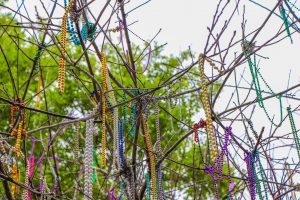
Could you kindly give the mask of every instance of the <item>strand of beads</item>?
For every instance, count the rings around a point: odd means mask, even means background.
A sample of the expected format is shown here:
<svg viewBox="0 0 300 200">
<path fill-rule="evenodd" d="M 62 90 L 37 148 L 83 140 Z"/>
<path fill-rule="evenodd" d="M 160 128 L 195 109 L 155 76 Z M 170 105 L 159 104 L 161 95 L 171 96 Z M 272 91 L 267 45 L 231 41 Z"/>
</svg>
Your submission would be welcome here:
<svg viewBox="0 0 300 200">
<path fill-rule="evenodd" d="M 249 189 L 250 190 L 251 200 L 255 200 L 256 194 L 255 182 L 254 171 L 253 171 L 251 154 L 252 154 L 251 152 L 247 152 L 246 154 L 245 152 L 245 157 L 244 159 L 246 163 L 247 167 L 247 171 L 248 175 L 247 177 Z"/>
<path fill-rule="evenodd" d="M 66 9 L 62 19 L 62 26 L 61 24 L 62 29 L 61 38 L 60 37 L 61 49 L 62 57 L 60 57 L 59 64 L 59 69 L 58 84 L 59 90 L 62 94 L 64 91 L 65 84 L 64 86 L 65 78 L 65 59 L 64 59 L 66 52 L 66 37 L 67 29 L 66 27 L 68 14 L 71 8 L 74 1 L 75 0 L 70 0 L 70 1 Z"/>
<path fill-rule="evenodd" d="M 33 177 L 34 163 L 35 160 L 33 152 L 34 152 L 34 148 L 36 140 L 33 136 L 31 139 L 32 144 L 31 151 L 29 158 L 29 177 L 28 175 L 29 180 L 32 180 Z M 28 194 L 28 198 L 26 199 L 31 200 L 31 194 L 29 190 Z"/>
<path fill-rule="evenodd" d="M 258 151 L 256 151 L 256 156 L 259 166 L 260 173 L 262 182 L 264 187 L 265 195 L 265 200 L 268 200 L 268 193 L 267 186 L 265 181 L 263 172 L 264 170 L 262 164 L 260 160 L 260 156 Z"/>
<path fill-rule="evenodd" d="M 263 200 L 261 189 L 260 183 L 258 177 L 258 173 L 257 175 L 255 163 L 256 154 L 257 153 L 253 152 L 251 154 L 252 167 L 255 180 L 255 183 L 258 196 L 260 200 Z"/>
<path fill-rule="evenodd" d="M 156 132 L 156 140 L 157 138 L 156 146 L 157 156 L 158 154 L 158 159 L 161 159 L 162 155 L 161 144 L 160 127 L 159 118 L 159 113 L 158 102 L 159 101 L 155 100 L 154 105 L 155 120 Z M 162 163 L 160 163 L 157 168 L 157 182 L 158 192 L 157 197 L 158 195 L 158 200 L 163 200 L 162 183 L 162 176 L 161 169 Z"/>
<path fill-rule="evenodd" d="M 20 156 L 20 148 L 21 138 L 23 123 L 22 121 L 20 122 L 19 123 L 17 134 L 16 144 L 15 145 L 17 158 L 18 157 Z"/>
<path fill-rule="evenodd" d="M 102 166 L 105 167 L 106 165 L 106 123 L 106 101 L 107 83 L 106 81 L 107 77 L 107 62 L 105 54 L 102 52 L 100 52 L 100 56 L 102 67 L 102 82 L 103 86 L 102 90 Z"/>
<path fill-rule="evenodd" d="M 295 142 L 296 146 L 296 149 L 298 154 L 299 160 L 300 158 L 300 141 L 298 136 L 297 131 L 294 120 L 291 109 L 291 107 L 288 107 L 287 110 L 290 123 L 291 127 Z"/>
<path fill-rule="evenodd" d="M 93 151 L 92 153 L 93 146 L 93 142 L 94 124 L 94 119 L 92 118 L 86 121 L 86 141 L 84 155 L 84 199 L 86 200 L 92 198 L 92 170 L 93 172 L 92 163 L 92 157 Z"/>
<path fill-rule="evenodd" d="M 0 160 L 2 163 L 6 163 L 7 161 L 7 157 L 8 159 L 7 154 L 7 153 L 5 149 L 4 142 L 0 140 L 0 154 L 1 152 L 0 156 Z"/>
<path fill-rule="evenodd" d="M 251 74 L 256 93 L 257 99 L 259 105 L 264 111 L 268 119 L 274 126 L 279 127 L 281 126 L 283 119 L 283 113 L 282 100 L 282 96 L 275 93 L 274 92 L 263 77 L 256 65 L 256 54 L 254 54 L 254 58 L 253 63 L 250 56 L 250 53 L 252 53 L 254 47 L 248 41 L 244 41 L 242 46 L 245 56 L 247 59 L 248 64 Z M 277 124 L 274 123 L 274 122 L 271 118 L 264 104 L 261 89 L 259 78 L 260 77 L 271 93 L 273 95 L 279 100 L 280 108 L 280 122 Z"/>
<path fill-rule="evenodd" d="M 123 131 L 123 127 L 122 122 L 119 118 L 119 123 L 118 138 L 118 142 L 119 158 L 119 166 L 122 168 L 124 168 L 125 164 L 124 147 Z"/>
<path fill-rule="evenodd" d="M 204 69 L 204 62 L 205 58 L 204 55 L 201 54 L 198 61 L 200 70 L 201 87 L 202 93 L 202 97 L 204 108 L 205 113 L 206 117 L 206 124 L 207 122 L 206 128 L 206 132 L 207 130 L 209 144 L 211 148 L 211 161 L 214 162 L 215 158 L 216 160 L 218 150 L 217 147 L 216 141 L 213 130 L 212 121 L 212 117 L 211 110 L 209 102 L 209 97 L 207 89 L 207 82 L 205 78 Z"/>
<path fill-rule="evenodd" d="M 38 77 L 38 81 L 37 92 L 36 107 L 38 110 L 40 107 L 40 100 L 41 98 L 40 99 L 41 94 L 40 96 L 42 84 L 42 73 L 40 69 L 38 73 L 39 74 Z"/>
<path fill-rule="evenodd" d="M 123 104 L 123 115 L 125 127 L 128 131 L 128 125 L 127 114 L 126 110 L 127 108 L 126 103 Z M 123 92 L 122 97 L 122 101 L 125 102 L 126 101 L 126 94 L 127 93 Z"/>
<path fill-rule="evenodd" d="M 19 170 L 16 164 L 12 164 L 11 169 L 10 177 L 15 181 L 18 182 L 19 180 Z M 14 199 L 16 198 L 14 197 L 18 194 L 19 190 L 19 186 L 15 185 L 17 184 L 12 183 L 10 190 L 11 190 L 11 194 L 13 198 Z"/>
<path fill-rule="evenodd" d="M 155 200 L 156 200 L 156 180 L 155 163 L 155 158 L 152 146 L 151 139 L 151 138 L 148 131 L 148 127 L 146 123 L 145 116 L 145 114 L 142 114 L 142 124 L 145 136 L 147 150 L 149 155 L 150 163 L 151 182 L 152 190 L 152 199 Z"/>
<path fill-rule="evenodd" d="M 26 164 L 27 165 L 25 175 L 25 180 L 24 185 L 28 188 L 29 186 L 29 174 L 30 166 L 28 160 Z M 22 193 L 22 198 L 23 200 L 27 200 L 28 198 L 29 190 L 27 189 L 24 189 Z"/>
<path fill-rule="evenodd" d="M 117 162 L 118 148 L 118 133 L 119 129 L 118 124 L 118 107 L 114 107 L 116 108 L 113 108 L 113 167 L 117 166 Z M 117 105 L 116 100 L 111 83 L 110 78 L 111 77 L 107 76 L 107 87 L 108 91 L 111 91 L 108 94 L 111 100 L 113 106 Z"/>
<path fill-rule="evenodd" d="M 291 33 L 289 27 L 289 25 L 286 12 L 282 4 L 283 4 L 282 2 L 279 6 L 279 8 L 284 24 L 287 34 L 291 41 L 291 43 L 293 43 L 292 36 L 291 38 Z"/>
<path fill-rule="evenodd" d="M 80 130 L 80 124 L 78 121 L 75 125 L 75 129 L 74 144 L 74 158 L 75 162 L 78 162 L 79 152 L 79 146 Z"/>
<path fill-rule="evenodd" d="M 232 132 L 231 127 L 227 127 L 225 130 L 224 143 L 224 145 L 223 145 L 220 153 L 216 158 L 214 162 L 211 166 L 205 166 L 204 172 L 210 174 L 213 180 L 215 190 L 216 198 L 216 199 L 220 199 L 219 196 L 217 185 L 217 181 L 221 179 L 222 178 L 223 170 L 223 159 L 224 155 L 226 155 L 227 163 L 229 163 L 228 155 L 228 151 L 229 141 L 232 135 Z M 230 174 L 230 169 L 228 172 L 229 190 L 230 191 L 232 190 L 234 185 L 232 185 Z"/>
<path fill-rule="evenodd" d="M 146 196 L 147 200 L 151 200 L 151 196 L 150 181 L 149 172 L 147 171 L 145 176 L 146 182 Z"/>
<path fill-rule="evenodd" d="M 114 187 L 110 189 L 109 192 L 109 200 L 117 200 L 119 199 L 115 196 L 114 192 L 115 194 L 115 188 Z"/>
</svg>

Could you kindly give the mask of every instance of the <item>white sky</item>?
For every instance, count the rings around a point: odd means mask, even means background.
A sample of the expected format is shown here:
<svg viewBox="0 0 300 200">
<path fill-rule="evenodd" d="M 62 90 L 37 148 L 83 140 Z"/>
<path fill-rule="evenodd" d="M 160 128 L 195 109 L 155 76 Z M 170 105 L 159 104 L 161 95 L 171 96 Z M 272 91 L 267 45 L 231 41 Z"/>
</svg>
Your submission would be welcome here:
<svg viewBox="0 0 300 200">
<path fill-rule="evenodd" d="M 128 23 L 138 20 L 139 21 L 129 28 L 143 38 L 149 41 L 157 32 L 162 27 L 162 31 L 156 39 L 161 44 L 167 42 L 168 44 L 165 48 L 165 54 L 171 54 L 178 55 L 178 52 L 185 50 L 190 46 L 194 52 L 198 54 L 202 52 L 208 35 L 207 27 L 210 26 L 215 8 L 217 4 L 217 0 L 152 0 L 151 2 L 131 13 L 128 18 Z M 300 42 L 298 33 L 293 35 L 294 45 L 287 39 L 271 47 L 264 48 L 259 54 L 271 59 L 266 60 L 261 58 L 260 63 L 261 71 L 267 81 L 276 93 L 287 88 L 288 76 L 291 69 L 290 86 L 299 83 L 300 66 L 299 65 L 299 50 Z M 226 46 L 232 34 L 233 30 L 237 30 L 237 38 L 241 38 L 242 6 L 246 4 L 246 13 L 247 23 L 246 32 L 248 33 L 261 25 L 268 12 L 247 0 L 242 0 L 239 9 L 240 15 L 236 15 L 233 20 L 232 24 L 222 40 L 221 45 Z M 283 21 L 273 15 L 267 25 L 257 37 L 257 45 L 260 45 L 277 32 L 282 24 Z M 261 126 L 266 126 L 265 134 L 268 134 L 270 130 L 269 122 L 263 112 L 259 109 L 257 104 L 257 108 L 253 118 L 255 128 L 259 133 Z M 226 89 L 222 94 L 217 105 L 217 111 L 222 112 L 229 98 L 233 89 Z M 35 0 L 24 0 L 25 4 L 32 18 L 34 15 L 33 5 L 37 5 L 41 15 L 45 16 L 39 1 Z M 277 101 L 265 101 L 271 115 L 276 114 L 275 121 L 278 121 L 279 111 Z M 94 13 L 98 13 L 106 1 L 104 0 L 95 0 L 90 7 Z M 246 64 L 239 67 L 237 73 L 238 77 L 246 66 L 245 78 L 249 83 L 251 80 L 249 70 Z M 240 124 L 235 124 L 232 132 L 243 137 L 244 133 L 244 127 Z M 272 8 L 278 0 L 257 0 L 262 4 Z M 279 129 L 278 134 L 285 134 L 290 131 L 290 125 L 286 123 Z M 146 1 L 135 0 L 130 2 L 126 8 L 128 10 Z M 281 149 L 275 152 L 277 158 L 283 157 L 287 155 L 287 149 Z M 11 0 L 8 5 L 10 8 L 16 8 L 16 0 Z M 48 0 L 43 0 L 49 11 L 53 3 Z M 289 156 L 294 158 L 294 161 L 298 161 L 296 150 Z M 299 118 L 295 113 L 296 126 L 300 129 Z M 299 103 L 295 101 L 289 101 L 292 107 L 296 107 Z M 55 17 L 62 17 L 62 9 L 55 14 Z M 255 99 L 255 93 L 252 91 L 250 100 Z M 241 86 L 250 86 L 244 81 L 242 81 Z M 284 109 L 289 105 L 284 98 Z M 234 0 L 230 4 L 230 12 L 232 9 Z M 230 79 L 229 83 L 233 84 L 234 79 Z M 139 41 L 132 37 L 134 42 L 138 43 Z M 235 51 L 241 51 L 238 45 Z M 235 52 L 230 52 L 231 58 Z M 63 5 L 63 0 L 58 1 Z M 244 113 L 248 116 L 249 112 Z M 286 114 L 286 108 L 283 113 Z M 106 17 L 110 13 L 106 13 Z M 240 95 L 243 96 L 243 91 Z M 230 107 L 234 106 L 233 103 Z"/>
</svg>

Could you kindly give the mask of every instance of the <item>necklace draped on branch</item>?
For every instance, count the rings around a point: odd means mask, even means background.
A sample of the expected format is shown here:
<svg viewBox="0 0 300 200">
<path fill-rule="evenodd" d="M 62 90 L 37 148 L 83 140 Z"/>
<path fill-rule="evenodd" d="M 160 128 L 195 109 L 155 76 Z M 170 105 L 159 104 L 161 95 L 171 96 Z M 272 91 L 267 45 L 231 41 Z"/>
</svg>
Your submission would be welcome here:
<svg viewBox="0 0 300 200">
<path fill-rule="evenodd" d="M 142 115 L 142 125 L 144 132 L 146 144 L 146 146 L 148 153 L 150 162 L 149 166 L 150 166 L 151 179 L 152 199 L 155 200 L 156 200 L 156 179 L 155 162 L 155 157 L 152 146 L 151 139 L 146 121 L 146 117 L 144 113 Z"/>
<path fill-rule="evenodd" d="M 259 106 L 263 109 L 268 119 L 271 123 L 277 127 L 280 127 L 282 123 L 283 119 L 283 117 L 282 96 L 275 93 L 263 77 L 258 68 L 257 69 L 256 59 L 256 55 L 254 52 L 254 58 L 253 63 L 250 56 L 251 52 L 252 53 L 254 46 L 247 41 L 245 41 L 242 45 L 242 46 L 245 56 L 247 59 L 252 78 L 256 93 Z M 269 114 L 265 106 L 264 101 L 262 95 L 261 87 L 259 79 L 260 78 L 267 87 L 271 93 L 273 95 L 279 100 L 280 110 L 280 122 L 277 124 L 274 123 Z"/>
<path fill-rule="evenodd" d="M 297 153 L 300 160 L 300 142 L 297 131 L 294 120 L 291 109 L 291 107 L 288 107 L 287 110 L 290 123 L 294 139 L 296 147 Z"/>
<path fill-rule="evenodd" d="M 22 138 L 23 140 L 27 135 L 26 126 L 27 118 L 27 114 L 25 109 L 20 109 L 20 107 L 18 106 L 11 106 L 10 118 L 11 124 L 12 125 L 10 125 L 12 129 L 11 136 L 17 137 L 16 138 L 15 148 L 16 150 L 16 156 L 19 157 L 21 153 L 20 146 Z M 21 114 L 20 116 L 19 122 L 17 128 L 14 128 L 14 122 L 15 124 L 14 118 L 14 114 L 15 112 L 19 113 L 20 110 L 20 115 L 23 111 L 23 116 Z M 21 106 L 26 106 L 26 103 L 22 101 Z"/>
<path fill-rule="evenodd" d="M 283 3 L 279 3 L 281 4 L 278 6 L 280 13 L 282 17 L 283 22 L 286 30 L 287 34 L 291 41 L 291 43 L 293 43 L 292 36 L 291 38 L 291 33 L 289 27 L 289 25 L 286 12 L 283 6 Z"/>
<path fill-rule="evenodd" d="M 255 184 L 256 186 L 255 180 L 255 176 L 253 168 L 252 153 L 253 152 L 247 152 L 245 153 L 245 157 L 244 159 L 246 163 L 247 167 L 247 178 L 249 190 L 250 190 L 251 200 L 255 200 L 256 194 L 256 189 Z"/>
<path fill-rule="evenodd" d="M 218 200 L 220 199 L 218 191 L 217 182 L 219 180 L 222 178 L 223 171 L 223 167 L 224 163 L 223 160 L 224 154 L 226 157 L 228 168 L 228 173 L 229 191 L 228 191 L 230 199 L 232 199 L 231 194 L 234 188 L 234 184 L 231 179 L 230 172 L 229 158 L 228 153 L 229 155 L 228 148 L 229 144 L 232 134 L 231 127 L 228 127 L 225 129 L 224 144 L 221 151 L 218 155 L 215 160 L 211 166 L 205 166 L 204 172 L 210 174 L 213 180 L 215 190 L 216 198 Z"/>
<path fill-rule="evenodd" d="M 163 154 L 161 148 L 161 141 L 160 130 L 159 115 L 159 111 L 158 102 L 156 99 L 154 102 L 155 124 L 156 134 L 156 148 L 158 159 L 161 159 Z M 163 191 L 162 174 L 161 170 L 162 164 L 163 163 L 160 163 L 157 168 L 157 184 L 158 190 L 157 194 L 158 200 L 163 200 Z"/>
<path fill-rule="evenodd" d="M 107 81 L 107 62 L 105 54 L 102 52 L 100 52 L 100 56 L 102 68 L 102 106 L 102 166 L 105 167 L 106 165 L 106 100 L 107 84 L 106 79 Z"/>
<path fill-rule="evenodd" d="M 93 186 L 92 187 L 93 176 L 92 178 L 93 170 L 93 136 L 97 134 L 98 130 L 97 126 L 94 124 L 94 120 L 93 118 L 86 120 L 86 136 L 85 140 L 86 144 L 85 143 L 84 160 L 84 199 L 86 200 L 92 198 L 92 192 Z M 94 115 L 96 112 L 97 111 L 97 107 L 95 107 L 91 113 L 90 115 Z"/>
<path fill-rule="evenodd" d="M 216 140 L 213 129 L 212 120 L 212 116 L 211 109 L 209 101 L 209 96 L 207 88 L 207 83 L 204 72 L 204 61 L 206 61 L 215 69 L 219 71 L 220 74 L 221 72 L 212 61 L 203 55 L 201 54 L 198 61 L 200 70 L 201 89 L 202 93 L 202 99 L 205 113 L 206 117 L 206 129 L 208 136 L 209 145 L 211 149 L 210 153 L 211 157 L 211 160 L 213 163 L 217 156 L 218 150 L 216 142 Z"/>
<path fill-rule="evenodd" d="M 62 19 L 62 23 L 61 28 L 62 26 L 62 31 L 60 40 L 61 46 L 61 51 L 62 55 L 60 58 L 59 63 L 59 67 L 58 84 L 59 90 L 62 94 L 64 92 L 65 84 L 65 57 L 64 59 L 66 52 L 66 41 L 67 27 L 66 29 L 68 13 L 70 12 L 74 0 L 70 0 L 69 4 L 66 9 Z"/>
<path fill-rule="evenodd" d="M 19 182 L 20 177 L 20 173 L 18 168 L 16 164 L 12 164 L 11 167 L 10 177 L 15 181 Z M 17 184 L 12 183 L 10 189 L 12 197 L 15 198 L 15 197 L 19 192 L 19 186 L 15 185 Z"/>
</svg>

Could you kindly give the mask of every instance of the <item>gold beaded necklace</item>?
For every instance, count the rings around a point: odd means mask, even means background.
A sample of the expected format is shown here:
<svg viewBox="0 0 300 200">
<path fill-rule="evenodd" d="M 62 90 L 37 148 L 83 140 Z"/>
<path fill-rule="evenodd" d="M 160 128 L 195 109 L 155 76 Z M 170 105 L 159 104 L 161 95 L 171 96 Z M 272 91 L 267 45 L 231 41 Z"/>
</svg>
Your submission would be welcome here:
<svg viewBox="0 0 300 200">
<path fill-rule="evenodd" d="M 100 52 L 100 58 L 102 66 L 102 84 L 103 86 L 102 91 L 103 89 L 102 98 L 102 164 L 105 168 L 106 164 L 106 123 L 106 100 L 105 96 L 107 91 L 107 81 L 106 83 L 107 77 L 107 62 L 105 54 L 102 52 Z"/>
<path fill-rule="evenodd" d="M 156 179 L 155 162 L 155 158 L 152 145 L 150 136 L 148 130 L 148 126 L 147 126 L 145 118 L 145 114 L 142 114 L 142 124 L 144 131 L 146 143 L 146 147 L 149 154 L 150 164 L 151 181 L 152 197 L 153 200 L 156 200 Z"/>
<path fill-rule="evenodd" d="M 198 62 L 199 63 L 200 73 L 201 84 L 202 96 L 203 104 L 206 117 L 206 129 L 208 136 L 209 145 L 211 146 L 211 161 L 214 162 L 215 158 L 216 160 L 218 150 L 217 147 L 216 140 L 213 129 L 212 121 L 212 117 L 211 108 L 209 102 L 209 97 L 207 89 L 207 82 L 205 78 L 204 69 L 204 60 L 205 60 L 215 69 L 220 73 L 222 73 L 221 72 L 211 60 L 204 56 L 205 55 L 200 54 Z"/>
<path fill-rule="evenodd" d="M 70 0 L 69 4 L 65 11 L 64 15 L 62 19 L 62 32 L 60 40 L 61 45 L 62 57 L 60 57 L 59 63 L 59 67 L 58 84 L 59 90 L 62 94 L 64 92 L 65 82 L 65 62 L 64 57 L 66 53 L 66 39 L 67 29 L 66 27 L 68 14 L 71 9 L 72 5 L 74 1 L 75 0 Z"/>
</svg>

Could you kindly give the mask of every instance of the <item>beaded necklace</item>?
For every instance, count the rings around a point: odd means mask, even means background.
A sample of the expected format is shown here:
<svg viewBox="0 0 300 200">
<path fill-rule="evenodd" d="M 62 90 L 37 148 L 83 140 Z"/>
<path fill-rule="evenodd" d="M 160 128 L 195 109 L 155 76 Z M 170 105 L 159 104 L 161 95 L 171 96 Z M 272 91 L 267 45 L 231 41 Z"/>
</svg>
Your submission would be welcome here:
<svg viewBox="0 0 300 200">
<path fill-rule="evenodd" d="M 243 50 L 247 59 L 250 71 L 252 76 L 253 82 L 255 89 L 259 106 L 263 109 L 268 119 L 274 126 L 279 127 L 281 126 L 283 119 L 283 113 L 282 100 L 282 96 L 275 93 L 263 77 L 256 65 L 256 54 L 254 54 L 254 61 L 252 62 L 250 55 L 254 47 L 251 46 L 248 41 L 245 41 L 243 45 Z M 266 109 L 264 103 L 262 95 L 260 83 L 259 78 L 260 77 L 271 93 L 273 95 L 279 100 L 280 108 L 280 122 L 277 124 L 274 123 Z"/>
<path fill-rule="evenodd" d="M 106 123 L 106 101 L 107 83 L 106 81 L 107 77 L 107 62 L 105 54 L 102 52 L 100 52 L 100 56 L 102 67 L 102 82 L 103 86 L 102 91 L 103 89 L 102 98 L 102 166 L 105 167 L 106 165 Z"/>
<path fill-rule="evenodd" d="M 28 180 L 29 176 L 29 169 L 30 171 L 29 161 L 27 161 L 26 164 L 25 180 L 24 185 L 28 188 L 29 186 L 29 178 Z M 23 200 L 27 200 L 28 199 L 29 191 L 30 190 L 26 189 L 24 189 L 22 193 L 22 198 Z"/>
<path fill-rule="evenodd" d="M 40 107 L 40 96 L 42 84 L 42 74 L 41 70 L 37 73 L 39 74 L 38 76 L 38 80 L 37 93 L 36 106 L 38 110 Z"/>
<path fill-rule="evenodd" d="M 61 28 L 62 26 L 62 31 L 60 40 L 61 46 L 62 57 L 60 57 L 59 63 L 59 67 L 58 84 L 59 90 L 62 94 L 64 92 L 65 82 L 65 59 L 64 59 L 66 52 L 66 35 L 67 29 L 66 27 L 68 14 L 70 11 L 74 0 L 70 0 L 70 1 L 66 9 L 62 19 L 62 23 Z"/>
<path fill-rule="evenodd" d="M 93 166 L 92 168 L 93 162 L 93 158 L 92 160 L 93 154 L 92 150 L 93 148 L 93 136 L 95 132 L 94 119 L 92 118 L 86 121 L 86 141 L 84 155 L 84 199 L 88 199 L 92 197 L 92 176 Z"/>
<path fill-rule="evenodd" d="M 118 124 L 118 107 L 116 107 L 112 109 L 113 115 L 113 167 L 117 166 L 118 144 L 118 133 L 119 129 Z M 113 106 L 117 105 L 116 100 L 111 83 L 110 78 L 111 77 L 107 76 L 107 87 L 108 91 L 111 91 L 108 94 L 111 100 Z M 109 106 L 110 108 L 112 107 L 110 106 Z"/>
<path fill-rule="evenodd" d="M 151 138 L 148 131 L 148 127 L 146 123 L 145 116 L 144 112 L 142 115 L 142 124 L 144 131 L 146 143 L 147 150 L 149 155 L 150 163 L 151 182 L 152 190 L 152 199 L 155 200 L 156 200 L 156 180 L 155 163 L 155 157 L 153 151 L 151 140 Z"/>
<path fill-rule="evenodd" d="M 75 129 L 74 144 L 74 161 L 77 162 L 78 162 L 79 150 L 79 146 L 80 130 L 80 124 L 78 121 L 75 125 Z"/>
<path fill-rule="evenodd" d="M 289 27 L 289 25 L 287 17 L 286 12 L 283 6 L 283 3 L 281 3 L 278 7 L 283 20 L 284 24 L 287 34 L 291 41 L 291 43 L 293 43 L 292 36 L 291 38 L 291 33 Z"/>
<path fill-rule="evenodd" d="M 34 154 L 33 155 L 36 139 L 33 137 L 31 137 L 32 146 L 31 148 L 31 152 L 29 158 L 29 174 L 28 179 L 31 180 L 32 180 L 33 176 L 34 165 L 35 163 L 34 164 L 35 159 Z M 31 194 L 29 190 L 28 193 L 28 200 L 31 200 Z M 29 187 L 31 187 L 30 184 Z"/>
<path fill-rule="evenodd" d="M 209 97 L 207 89 L 207 82 L 205 78 L 204 69 L 204 60 L 206 60 L 213 68 L 218 70 L 219 71 L 218 69 L 212 61 L 201 54 L 198 61 L 200 70 L 200 77 L 201 83 L 202 97 L 204 109 L 206 117 L 206 132 L 207 130 L 209 144 L 211 148 L 211 159 L 213 163 L 215 159 L 216 159 L 218 151 L 216 140 L 213 130 L 212 121 L 212 117 L 211 110 L 209 102 Z"/>
<path fill-rule="evenodd" d="M 119 158 L 119 166 L 122 168 L 126 167 L 125 166 L 124 148 L 124 144 L 123 131 L 123 127 L 122 122 L 119 118 L 119 123 L 118 138 L 118 142 Z"/>
<path fill-rule="evenodd" d="M 294 120 L 291 109 L 290 105 L 287 109 L 289 119 L 291 127 L 295 142 L 296 148 L 298 154 L 299 160 L 300 158 L 300 142 L 297 131 Z"/>
<path fill-rule="evenodd" d="M 147 170 L 145 177 L 146 181 L 146 198 L 147 200 L 151 200 L 151 189 L 149 188 L 151 188 L 150 184 L 150 180 L 149 173 Z"/>
<path fill-rule="evenodd" d="M 256 171 L 255 160 L 256 157 L 255 152 L 252 152 L 251 155 L 252 167 L 255 180 L 255 183 L 258 196 L 260 200 L 263 200 L 261 189 L 260 183 L 258 177 L 258 175 Z"/>
<path fill-rule="evenodd" d="M 247 167 L 247 171 L 248 175 L 247 177 L 249 189 L 250 190 L 251 200 L 255 200 L 256 194 L 255 181 L 255 177 L 252 162 L 253 164 L 252 159 L 252 154 L 251 152 L 247 152 L 245 153 L 245 157 L 244 159 L 246 163 Z"/>
<path fill-rule="evenodd" d="M 259 152 L 257 150 L 255 153 L 256 159 L 258 162 L 260 174 L 262 183 L 263 183 L 264 190 L 265 192 L 265 199 L 268 200 L 268 193 L 267 186 L 265 181 L 263 172 L 264 170 L 262 164 L 260 160 Z"/>
<path fill-rule="evenodd" d="M 115 188 L 114 187 L 110 189 L 109 192 L 109 200 L 120 200 L 115 196 L 114 192 L 115 194 Z"/>
<path fill-rule="evenodd" d="M 162 156 L 161 143 L 160 129 L 159 118 L 159 113 L 158 102 L 159 101 L 155 100 L 154 105 L 155 120 L 156 130 L 156 138 L 157 140 L 156 145 L 156 149 L 158 157 L 159 160 Z M 157 190 L 158 192 L 157 197 L 158 195 L 158 200 L 163 200 L 162 183 L 162 177 L 161 168 L 162 164 L 160 163 L 157 168 L 157 185 L 158 189 Z"/>
<path fill-rule="evenodd" d="M 234 186 L 231 180 L 230 173 L 229 163 L 228 154 L 228 149 L 229 141 L 232 135 L 231 127 L 228 127 L 225 129 L 224 144 L 221 151 L 218 155 L 215 160 L 211 166 L 206 165 L 204 171 L 205 172 L 211 175 L 211 176 L 213 180 L 216 196 L 216 199 L 220 200 L 217 185 L 217 181 L 221 179 L 222 178 L 223 170 L 223 158 L 225 154 L 228 165 L 229 170 L 228 171 L 229 191 L 229 193 L 232 191 Z"/>
<path fill-rule="evenodd" d="M 19 180 L 20 175 L 19 174 L 19 170 L 16 164 L 12 164 L 11 169 L 11 171 L 10 176 L 13 180 L 18 182 Z M 19 192 L 19 186 L 15 185 L 17 184 L 12 183 L 11 188 L 10 187 L 12 197 L 15 198 L 15 197 Z"/>
</svg>

